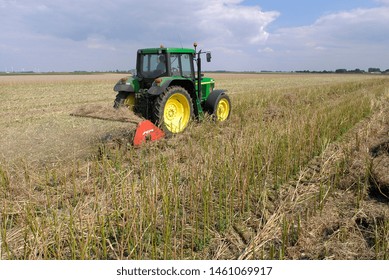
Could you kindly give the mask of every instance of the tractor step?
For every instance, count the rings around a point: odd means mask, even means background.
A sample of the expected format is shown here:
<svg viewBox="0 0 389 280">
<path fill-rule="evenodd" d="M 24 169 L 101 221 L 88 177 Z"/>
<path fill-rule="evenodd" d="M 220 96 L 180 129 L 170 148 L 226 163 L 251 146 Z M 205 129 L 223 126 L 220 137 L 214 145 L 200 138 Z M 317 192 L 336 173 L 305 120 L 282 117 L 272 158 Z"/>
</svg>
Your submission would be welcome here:
<svg viewBox="0 0 389 280">
<path fill-rule="evenodd" d="M 148 120 L 144 120 L 139 123 L 135 132 L 133 143 L 134 146 L 138 146 L 143 145 L 141 144 L 151 141 L 155 141 L 164 138 L 165 134 L 163 131 L 156 126 L 150 121 Z"/>
</svg>

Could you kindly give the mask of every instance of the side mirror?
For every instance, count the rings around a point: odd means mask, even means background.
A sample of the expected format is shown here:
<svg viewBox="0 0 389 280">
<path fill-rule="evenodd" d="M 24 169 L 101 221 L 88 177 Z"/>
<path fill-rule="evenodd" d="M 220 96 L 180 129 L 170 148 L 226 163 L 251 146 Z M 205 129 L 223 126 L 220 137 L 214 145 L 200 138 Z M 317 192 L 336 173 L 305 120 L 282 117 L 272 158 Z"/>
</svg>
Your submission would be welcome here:
<svg viewBox="0 0 389 280">
<path fill-rule="evenodd" d="M 206 55 L 207 62 L 211 62 L 211 57 L 212 57 L 210 52 L 207 52 Z"/>
</svg>

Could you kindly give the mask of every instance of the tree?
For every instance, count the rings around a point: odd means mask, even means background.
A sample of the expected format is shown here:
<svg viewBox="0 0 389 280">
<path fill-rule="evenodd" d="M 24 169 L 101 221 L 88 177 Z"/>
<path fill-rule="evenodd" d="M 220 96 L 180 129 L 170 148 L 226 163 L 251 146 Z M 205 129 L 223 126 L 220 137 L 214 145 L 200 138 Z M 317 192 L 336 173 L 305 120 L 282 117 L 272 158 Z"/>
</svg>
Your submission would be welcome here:
<svg viewBox="0 0 389 280">
<path fill-rule="evenodd" d="M 381 72 L 380 68 L 376 68 L 370 67 L 372 68 L 368 68 L 368 72 L 371 73 Z"/>
</svg>

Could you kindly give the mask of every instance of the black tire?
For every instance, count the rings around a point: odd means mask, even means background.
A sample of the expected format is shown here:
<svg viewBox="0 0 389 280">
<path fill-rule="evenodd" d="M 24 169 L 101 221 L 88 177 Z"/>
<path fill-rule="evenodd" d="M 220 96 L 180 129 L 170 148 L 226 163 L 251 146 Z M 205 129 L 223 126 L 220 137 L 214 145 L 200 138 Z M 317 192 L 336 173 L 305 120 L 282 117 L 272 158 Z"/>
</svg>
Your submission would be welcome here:
<svg viewBox="0 0 389 280">
<path fill-rule="evenodd" d="M 153 113 L 155 121 L 163 130 L 169 134 L 172 133 L 180 133 L 184 131 L 193 117 L 193 105 L 192 100 L 188 92 L 183 88 L 179 86 L 173 86 L 166 89 L 156 100 L 154 106 L 154 113 Z"/>
<path fill-rule="evenodd" d="M 116 109 L 118 109 L 120 107 L 124 106 L 124 102 L 126 98 L 127 98 L 129 94 L 128 92 L 120 91 L 119 91 L 115 98 L 113 107 Z"/>
<path fill-rule="evenodd" d="M 216 121 L 222 122 L 228 119 L 230 115 L 231 111 L 231 103 L 230 99 L 226 93 L 222 92 L 212 92 L 206 101 L 206 104 L 205 104 L 207 112 L 214 117 Z"/>
</svg>

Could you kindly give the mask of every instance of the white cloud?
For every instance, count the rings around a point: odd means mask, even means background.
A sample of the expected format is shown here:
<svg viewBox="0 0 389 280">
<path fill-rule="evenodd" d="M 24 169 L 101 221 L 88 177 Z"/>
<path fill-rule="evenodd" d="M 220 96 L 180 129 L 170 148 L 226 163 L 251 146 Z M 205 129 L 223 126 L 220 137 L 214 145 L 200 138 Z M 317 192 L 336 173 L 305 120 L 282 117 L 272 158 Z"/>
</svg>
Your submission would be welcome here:
<svg viewBox="0 0 389 280">
<path fill-rule="evenodd" d="M 135 66 L 135 51 L 139 48 L 163 45 L 170 47 L 182 45 L 189 48 L 195 40 L 201 49 L 213 50 L 213 63 L 206 66 L 215 69 L 240 70 L 292 70 L 311 69 L 316 70 L 359 67 L 365 68 L 370 66 L 388 68 L 385 64 L 389 60 L 387 48 L 389 44 L 389 0 L 375 0 L 380 7 L 368 9 L 357 9 L 324 15 L 311 25 L 280 29 L 270 33 L 267 28 L 281 15 L 275 11 L 264 11 L 258 6 L 245 6 L 243 0 L 166 0 L 159 2 L 152 0 L 139 1 L 135 0 L 0 0 L 0 69 L 18 65 L 26 69 L 38 65 L 41 70 L 92 70 L 127 69 Z"/>
<path fill-rule="evenodd" d="M 161 3 L 150 0 L 145 0 L 141 2 L 134 0 L 130 1 L 120 0 L 109 1 L 75 0 L 60 0 L 54 1 L 44 0 L 34 1 L 6 2 L 6 9 L 11 12 L 11 16 L 4 12 L 4 18 L 12 19 L 16 18 L 23 23 L 25 28 L 31 32 L 50 35 L 56 37 L 65 37 L 77 41 L 86 39 L 92 34 L 99 34 L 107 38 L 124 40 L 139 39 L 150 37 L 158 40 L 177 41 L 179 36 L 191 41 L 193 36 L 205 41 L 214 40 L 222 40 L 229 43 L 257 43 L 267 39 L 266 26 L 278 17 L 278 12 L 263 12 L 257 7 L 249 7 L 241 5 L 242 0 L 166 0 Z"/>
<path fill-rule="evenodd" d="M 244 43 L 253 44 L 263 42 L 267 40 L 268 34 L 266 31 L 266 27 L 279 16 L 279 12 L 264 12 L 259 9 L 259 7 L 248 7 L 238 5 L 241 1 L 209 1 L 205 7 L 196 13 L 199 18 L 200 27 L 209 37 L 213 36 L 216 40 L 221 40 L 229 45 L 234 44 L 240 44 Z"/>
<path fill-rule="evenodd" d="M 129 56 L 134 56 L 137 48 L 163 45 L 168 46 L 182 45 L 190 47 L 194 41 L 198 42 L 202 48 L 217 49 L 223 53 L 242 53 L 248 46 L 265 42 L 269 35 L 266 31 L 266 27 L 277 18 L 278 12 L 264 12 L 258 7 L 249 7 L 242 5 L 243 0 L 164 0 L 163 3 L 152 0 L 144 0 L 140 2 L 136 0 L 104 0 L 100 1 L 88 0 L 34 0 L 6 1 L 2 0 L 0 4 L 0 24 L 2 28 L 0 39 L 7 46 L 2 46 L 0 50 L 11 64 L 13 60 L 35 60 L 28 54 L 30 49 L 41 49 L 44 54 L 46 49 L 50 48 L 49 52 L 60 52 L 64 51 L 63 41 L 67 41 L 66 48 L 78 49 L 80 53 L 85 49 L 115 52 L 127 52 Z M 10 57 L 9 53 L 5 54 L 5 48 L 12 49 L 22 49 L 18 57 Z M 40 55 L 34 59 L 39 62 L 44 56 Z"/>
<path fill-rule="evenodd" d="M 244 51 L 240 49 L 231 48 L 227 48 L 222 46 L 217 46 L 219 47 L 212 48 L 212 52 L 213 51 L 217 53 L 222 53 L 228 55 L 232 55 L 237 56 L 235 55 L 240 55 L 244 54 Z"/>
<path fill-rule="evenodd" d="M 86 44 L 87 48 L 94 49 L 99 49 L 103 50 L 116 51 L 116 47 L 105 40 L 107 39 L 102 36 L 98 35 L 90 35 L 86 40 Z"/>
<path fill-rule="evenodd" d="M 267 48 L 259 49 L 258 52 L 263 53 L 272 53 L 275 51 L 271 48 L 269 47 L 265 47 Z"/>
<path fill-rule="evenodd" d="M 320 18 L 312 25 L 293 28 L 289 28 L 281 29 L 270 35 L 267 45 L 278 50 L 277 55 L 277 67 L 290 70 L 308 69 L 319 70 L 327 69 L 332 70 L 339 68 L 367 68 L 372 66 L 388 68 L 389 54 L 387 47 L 389 43 L 389 7 L 385 6 L 368 9 L 358 9 L 337 13 L 329 14 Z"/>
</svg>

